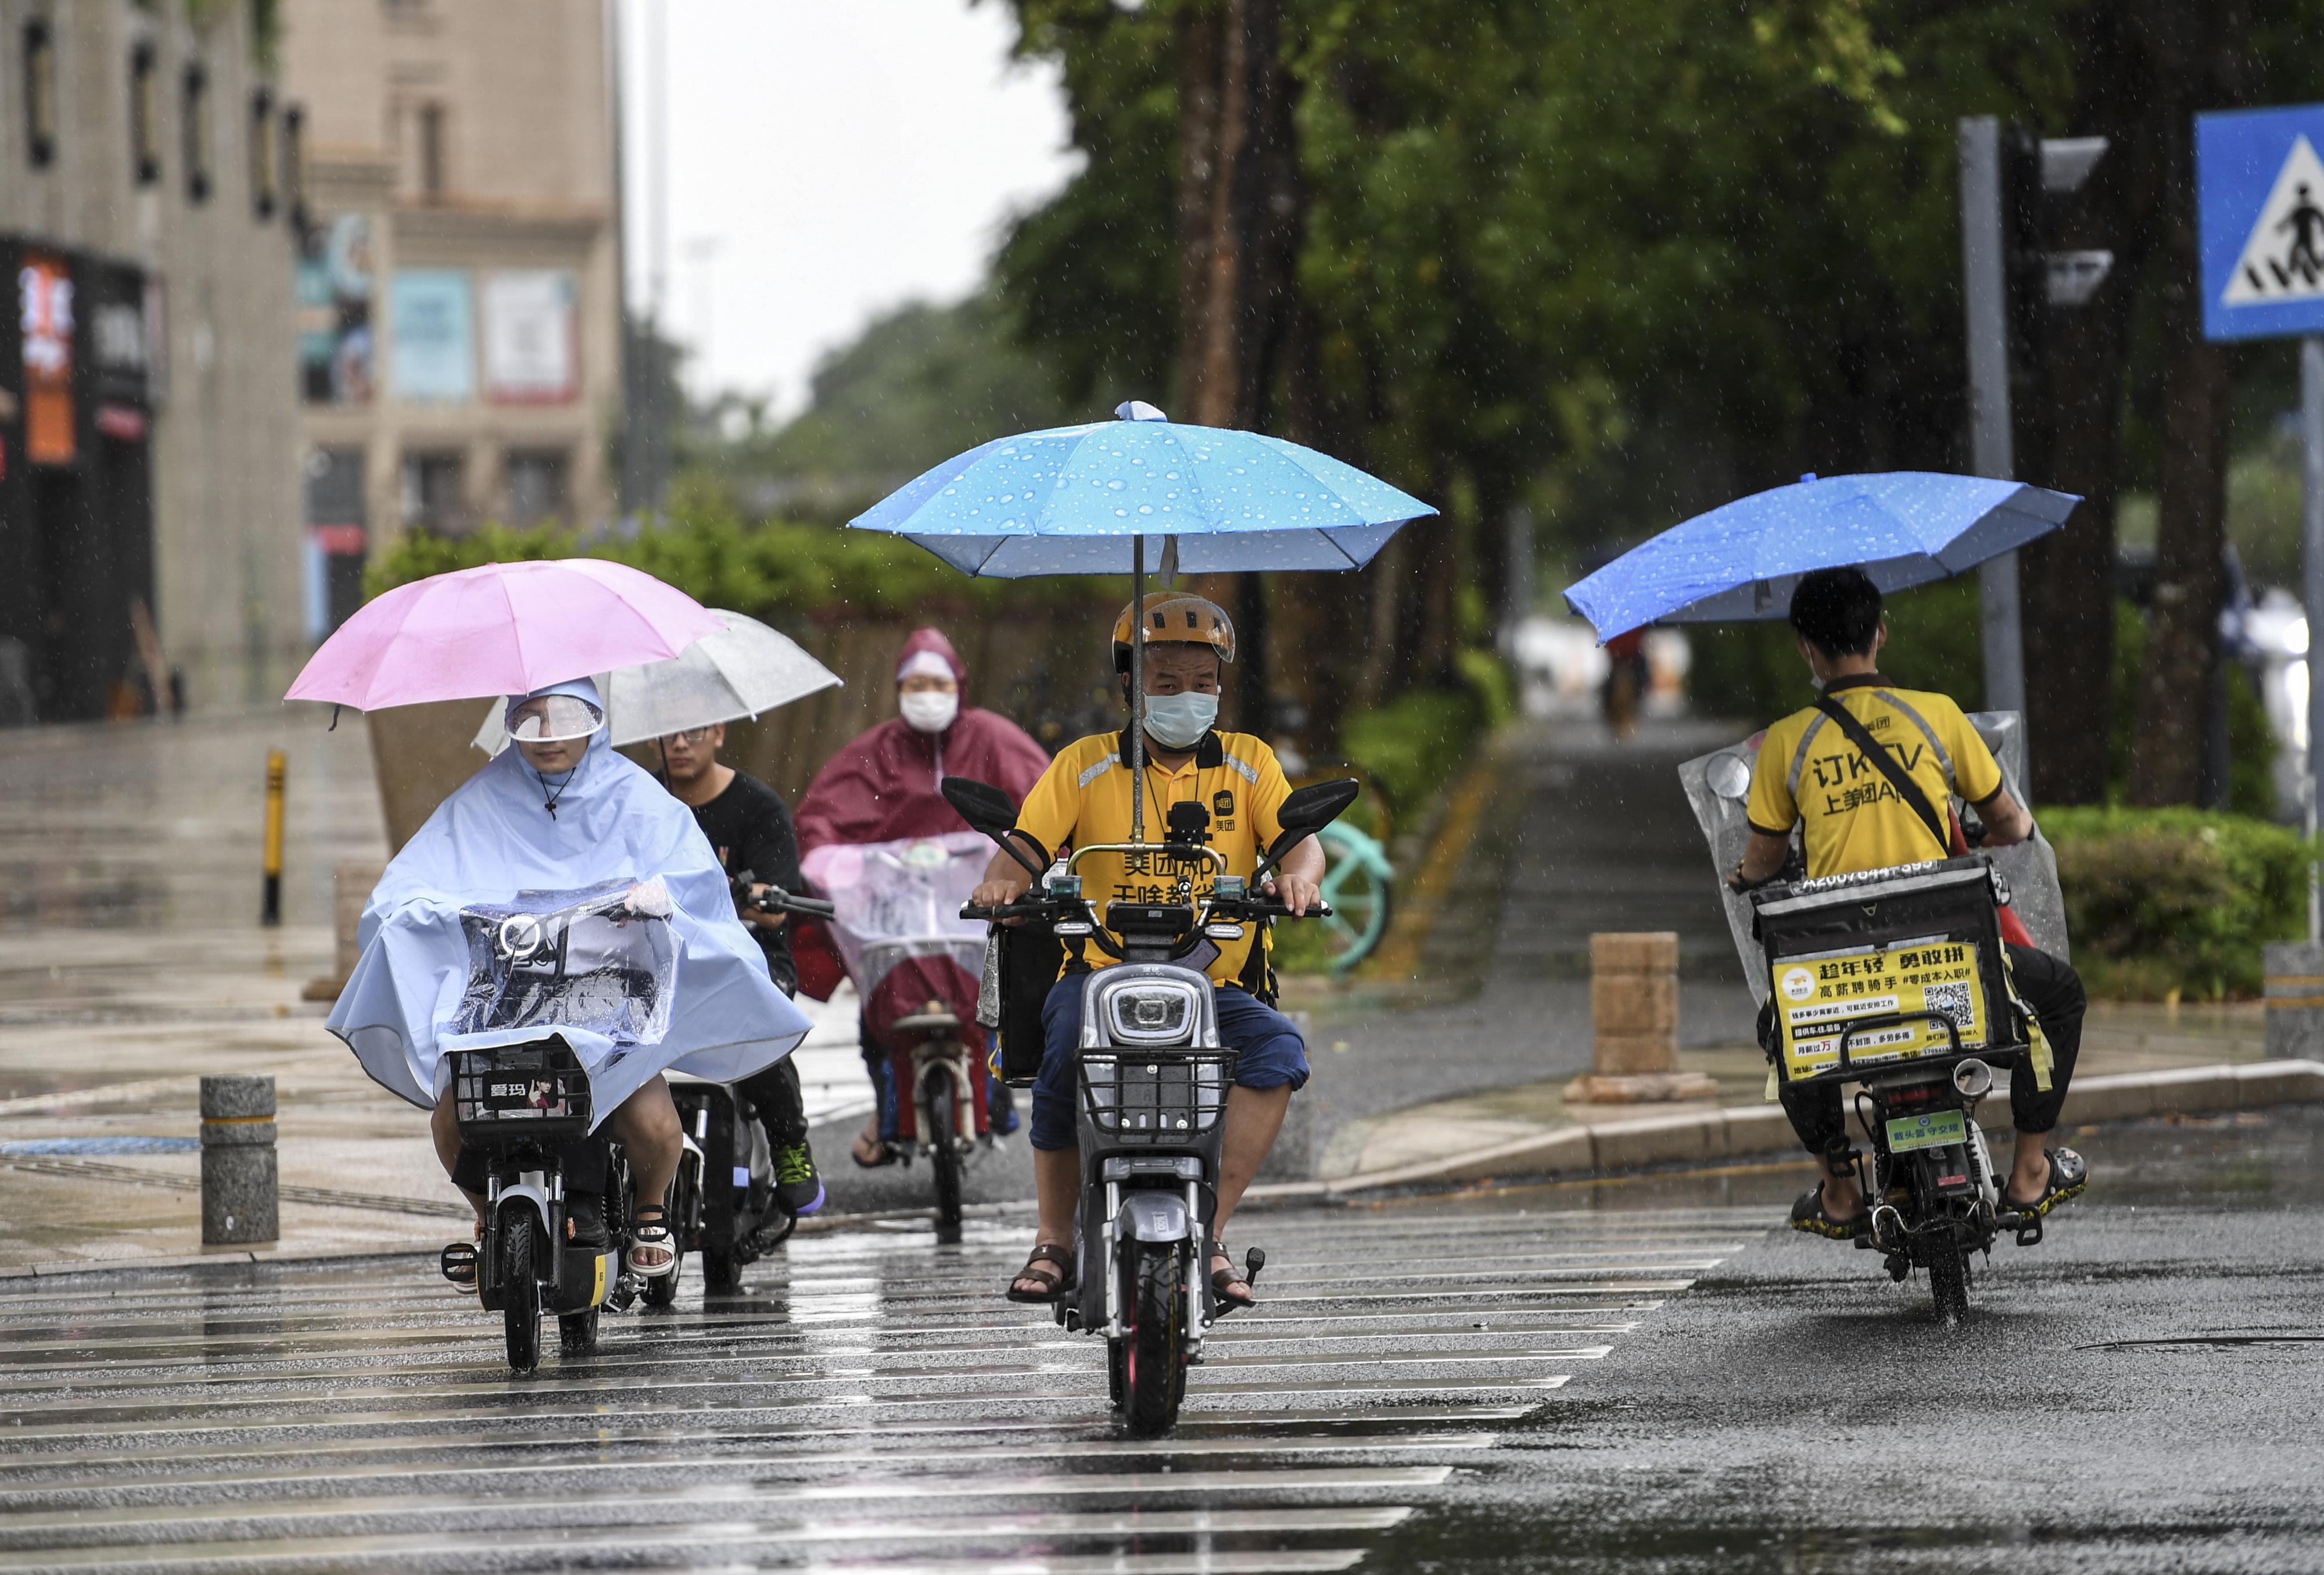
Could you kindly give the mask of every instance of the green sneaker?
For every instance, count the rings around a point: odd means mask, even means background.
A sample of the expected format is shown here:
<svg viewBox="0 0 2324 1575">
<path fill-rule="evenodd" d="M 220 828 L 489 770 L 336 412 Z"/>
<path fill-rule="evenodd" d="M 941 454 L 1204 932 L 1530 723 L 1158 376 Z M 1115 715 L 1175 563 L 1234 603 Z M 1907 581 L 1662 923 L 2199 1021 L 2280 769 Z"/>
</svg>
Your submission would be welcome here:
<svg viewBox="0 0 2324 1575">
<path fill-rule="evenodd" d="M 826 1195 L 809 1145 L 803 1140 L 796 1144 L 776 1145 L 773 1151 L 777 1201 L 796 1218 L 815 1214 L 824 1204 Z"/>
</svg>

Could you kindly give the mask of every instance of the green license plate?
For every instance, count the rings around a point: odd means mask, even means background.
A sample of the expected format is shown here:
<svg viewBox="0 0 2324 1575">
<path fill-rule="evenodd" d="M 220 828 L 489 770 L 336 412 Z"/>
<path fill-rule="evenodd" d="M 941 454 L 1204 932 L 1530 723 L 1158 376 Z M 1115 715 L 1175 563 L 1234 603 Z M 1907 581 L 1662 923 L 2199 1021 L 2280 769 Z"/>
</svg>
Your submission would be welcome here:
<svg viewBox="0 0 2324 1575">
<path fill-rule="evenodd" d="M 1888 1119 L 1886 1128 L 1889 1152 L 1898 1153 L 1950 1144 L 1959 1144 L 1966 1142 L 1965 1111 L 1954 1109 Z"/>
</svg>

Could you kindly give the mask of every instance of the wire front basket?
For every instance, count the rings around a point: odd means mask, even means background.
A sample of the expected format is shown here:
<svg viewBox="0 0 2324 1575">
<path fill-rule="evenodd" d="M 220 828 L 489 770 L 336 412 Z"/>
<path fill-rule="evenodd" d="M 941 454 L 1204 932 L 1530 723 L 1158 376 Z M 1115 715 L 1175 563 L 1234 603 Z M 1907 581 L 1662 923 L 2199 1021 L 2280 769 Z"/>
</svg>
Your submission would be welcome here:
<svg viewBox="0 0 2324 1575">
<path fill-rule="evenodd" d="M 1084 1052 L 1080 1058 L 1080 1084 L 1086 1110 L 1100 1135 L 1122 1145 L 1179 1146 L 1201 1138 L 1217 1126 L 1233 1084 L 1236 1053 L 1233 1050 L 1175 1050 L 1164 1052 Z"/>
<path fill-rule="evenodd" d="M 454 1052 L 456 1117 L 463 1142 L 482 1146 L 525 1143 L 562 1144 L 585 1136 L 589 1129 L 594 1107 L 586 1070 L 561 1037 L 528 1043 Z"/>
</svg>

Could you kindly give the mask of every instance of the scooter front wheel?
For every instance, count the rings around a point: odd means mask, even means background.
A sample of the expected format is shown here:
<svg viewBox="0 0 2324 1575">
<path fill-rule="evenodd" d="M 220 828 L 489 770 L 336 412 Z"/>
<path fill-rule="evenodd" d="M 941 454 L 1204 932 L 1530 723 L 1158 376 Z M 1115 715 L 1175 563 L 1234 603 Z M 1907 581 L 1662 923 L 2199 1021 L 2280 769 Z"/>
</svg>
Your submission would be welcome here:
<svg viewBox="0 0 2324 1575">
<path fill-rule="evenodd" d="M 1169 1243 L 1140 1243 L 1130 1272 L 1130 1325 L 1123 1345 L 1124 1369 L 1120 1406 L 1129 1432 L 1139 1437 L 1157 1437 L 1175 1425 L 1183 1399 L 1185 1376 L 1184 1245 Z"/>
<path fill-rule="evenodd" d="M 956 1138 L 955 1104 L 949 1078 L 932 1089 L 920 1112 L 931 1153 L 931 1167 L 935 1190 L 937 1232 L 940 1241 L 958 1242 L 963 1220 L 963 1163 Z"/>
<path fill-rule="evenodd" d="M 537 1369 L 541 1355 L 541 1293 L 537 1267 L 539 1221 L 530 1202 L 521 1199 L 503 1204 L 500 1220 L 500 1282 L 507 1359 L 512 1370 L 528 1374 Z"/>
</svg>

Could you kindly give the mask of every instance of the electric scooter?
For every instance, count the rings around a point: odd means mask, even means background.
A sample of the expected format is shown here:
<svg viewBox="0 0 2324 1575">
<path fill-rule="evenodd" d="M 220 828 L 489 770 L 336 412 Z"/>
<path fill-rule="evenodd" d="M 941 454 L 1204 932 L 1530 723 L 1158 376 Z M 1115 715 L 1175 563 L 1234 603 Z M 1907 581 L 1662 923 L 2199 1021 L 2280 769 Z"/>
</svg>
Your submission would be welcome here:
<svg viewBox="0 0 2324 1575">
<path fill-rule="evenodd" d="M 1155 1436 L 1176 1423 L 1189 1367 L 1201 1361 L 1204 1337 L 1221 1314 L 1206 1272 L 1226 1105 L 1234 1083 L 1235 1052 L 1220 1044 L 1211 979 L 1186 960 L 1206 940 L 1232 940 L 1278 918 L 1330 916 L 1327 904 L 1297 915 L 1256 889 L 1288 852 L 1345 811 L 1359 791 L 1354 781 L 1326 782 L 1292 792 L 1277 814 L 1282 831 L 1250 877 L 1228 875 L 1225 857 L 1208 844 L 1209 811 L 1198 802 L 1172 806 L 1165 842 L 1083 847 L 1050 868 L 1050 853 L 1015 824 L 1016 808 L 998 788 L 954 776 L 942 783 L 946 801 L 1034 876 L 1034 888 L 1005 907 L 963 906 L 963 918 L 1028 922 L 1096 947 L 1117 962 L 1086 974 L 1077 1070 L 1076 1126 L 1083 1178 L 1074 1245 L 1079 1292 L 1056 1305 L 1056 1318 L 1069 1330 L 1101 1333 L 1108 1342 L 1111 1399 L 1133 1435 Z M 1171 888 L 1167 903 L 1109 903 L 1102 914 L 1083 896 L 1078 864 L 1101 851 L 1144 857 Z M 1251 1248 L 1244 1278 L 1256 1282 L 1266 1255 Z"/>
</svg>

